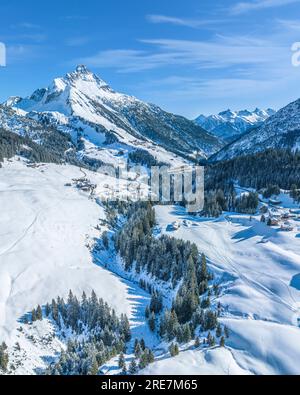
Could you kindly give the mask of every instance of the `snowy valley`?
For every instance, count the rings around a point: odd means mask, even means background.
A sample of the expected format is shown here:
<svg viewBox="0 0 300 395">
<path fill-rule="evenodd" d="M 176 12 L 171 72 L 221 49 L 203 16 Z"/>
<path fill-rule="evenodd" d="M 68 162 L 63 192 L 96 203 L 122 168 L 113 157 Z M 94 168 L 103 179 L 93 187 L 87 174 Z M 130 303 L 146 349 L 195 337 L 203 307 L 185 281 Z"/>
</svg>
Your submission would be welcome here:
<svg viewBox="0 0 300 395">
<path fill-rule="evenodd" d="M 183 117 L 168 113 L 156 106 L 117 92 L 84 66 L 78 66 L 75 71 L 55 80 L 48 88 L 36 90 L 29 98 L 12 97 L 0 106 L 0 342 L 0 372 L 9 375 L 70 375 L 168 374 L 187 375 L 221 374 L 228 375 L 299 374 L 300 346 L 300 192 L 298 138 L 300 127 L 298 101 L 277 112 L 257 110 L 253 112 L 223 113 L 199 126 Z M 169 177 L 187 166 L 205 163 L 205 190 L 203 210 L 191 213 L 186 201 L 149 201 L 152 192 L 148 180 L 152 166 L 165 167 Z M 214 130 L 230 124 L 242 137 L 224 147 L 226 138 Z"/>
<path fill-rule="evenodd" d="M 179 345 L 179 355 L 171 357 L 168 349 L 170 343 L 151 331 L 145 317 L 145 310 L 150 303 L 151 295 L 141 288 L 140 278 L 151 282 L 151 276 L 137 275 L 134 270 L 127 272 L 112 248 L 108 250 L 97 247 L 103 233 L 111 229 L 107 222 L 105 206 L 99 205 L 97 198 L 105 192 L 107 184 L 113 185 L 114 181 L 93 172 L 83 171 L 97 187 L 93 196 L 77 188 L 73 180 L 82 178 L 82 171 L 78 167 L 47 164 L 31 167 L 22 160 L 14 160 L 4 162 L 1 172 L 1 206 L 4 214 L 1 218 L 1 327 L 0 338 L 8 344 L 9 363 L 14 367 L 9 369 L 9 374 L 41 374 L 51 362 L 53 363 L 67 346 L 67 340 L 60 334 L 55 335 L 55 326 L 51 320 L 36 321 L 30 324 L 32 307 L 43 306 L 58 296 L 68 299 L 69 289 L 80 299 L 83 291 L 88 295 L 93 291 L 119 314 L 128 314 L 132 335 L 132 339 L 124 356 L 128 367 L 134 356 L 134 340 L 143 338 L 155 357 L 155 362 L 139 373 L 149 374 L 298 374 L 296 361 L 300 357 L 298 320 L 300 316 L 299 305 L 299 290 L 300 263 L 298 245 L 300 226 L 296 214 L 290 220 L 293 230 L 285 233 L 279 226 L 271 227 L 260 221 L 261 215 L 250 216 L 227 212 L 217 219 L 196 217 L 188 214 L 184 208 L 179 206 L 156 206 L 156 221 L 155 238 L 164 234 L 195 243 L 201 253 L 206 254 L 209 269 L 214 275 L 219 288 L 218 294 L 212 297 L 212 306 L 221 305 L 220 323 L 229 329 L 230 334 L 225 347 L 202 344 L 208 333 L 199 334 L 200 345 L 195 346 L 194 340 Z M 283 215 L 297 210 L 298 206 L 285 192 L 279 196 L 281 206 L 269 209 Z M 99 368 L 102 374 L 119 374 L 118 358 L 116 357 Z M 167 305 L 174 292 L 171 287 L 155 281 L 156 286 L 163 294 Z M 176 220 L 180 225 L 177 230 L 170 230 L 170 226 Z M 118 193 L 125 193 L 129 186 L 124 184 L 123 190 L 118 187 Z M 29 323 L 23 322 L 26 314 L 29 318 Z M 266 199 L 262 206 L 269 206 Z"/>
</svg>

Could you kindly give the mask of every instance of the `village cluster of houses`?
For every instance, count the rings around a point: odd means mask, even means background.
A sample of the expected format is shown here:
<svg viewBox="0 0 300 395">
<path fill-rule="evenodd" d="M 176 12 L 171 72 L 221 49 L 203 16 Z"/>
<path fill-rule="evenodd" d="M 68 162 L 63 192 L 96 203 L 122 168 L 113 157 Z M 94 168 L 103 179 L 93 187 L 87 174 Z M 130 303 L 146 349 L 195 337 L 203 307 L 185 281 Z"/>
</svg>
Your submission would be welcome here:
<svg viewBox="0 0 300 395">
<path fill-rule="evenodd" d="M 262 215 L 262 222 L 266 222 L 270 226 L 279 226 L 282 231 L 290 232 L 294 230 L 294 227 L 290 220 L 300 220 L 300 209 L 281 210 L 275 207 L 281 204 L 281 201 L 269 200 L 269 206 L 265 205 L 261 207 L 260 211 Z"/>
<path fill-rule="evenodd" d="M 92 195 L 97 187 L 97 185 L 93 184 L 88 178 L 84 177 L 81 178 L 72 180 L 74 184 L 76 187 L 77 188 L 85 192 L 90 192 Z M 67 186 L 71 186 L 71 184 L 67 184 Z"/>
</svg>

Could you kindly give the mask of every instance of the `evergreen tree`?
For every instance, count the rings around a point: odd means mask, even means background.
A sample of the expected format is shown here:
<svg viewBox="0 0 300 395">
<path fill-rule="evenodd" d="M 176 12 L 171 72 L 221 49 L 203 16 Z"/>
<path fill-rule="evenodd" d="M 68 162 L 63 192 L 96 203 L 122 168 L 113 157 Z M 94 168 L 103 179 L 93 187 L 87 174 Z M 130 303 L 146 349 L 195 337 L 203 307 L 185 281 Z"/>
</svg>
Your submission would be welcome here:
<svg viewBox="0 0 300 395">
<path fill-rule="evenodd" d="M 7 370 L 9 361 L 9 357 L 7 351 L 7 345 L 3 342 L 0 347 L 0 370 L 4 371 L 5 373 Z"/>
<path fill-rule="evenodd" d="M 215 345 L 215 339 L 213 335 L 209 332 L 207 338 L 207 343 L 209 346 L 210 347 L 216 346 Z"/>
<path fill-rule="evenodd" d="M 223 335 L 220 340 L 220 347 L 225 347 L 225 338 Z"/>
<path fill-rule="evenodd" d="M 147 367 L 149 363 L 148 358 L 148 354 L 146 349 L 141 356 L 139 364 L 139 369 L 141 369 L 141 370 L 146 368 Z"/>
<path fill-rule="evenodd" d="M 34 308 L 31 313 L 31 318 L 32 322 L 35 322 L 37 320 L 36 315 L 36 311 Z"/>
<path fill-rule="evenodd" d="M 155 314 L 156 313 L 152 312 L 150 317 L 148 321 L 149 327 L 152 332 L 154 332 L 156 327 L 156 319 Z"/>
<path fill-rule="evenodd" d="M 142 350 L 139 342 L 136 338 L 135 343 L 134 350 L 135 356 L 136 358 L 140 358 L 140 357 L 142 353 Z"/>
<path fill-rule="evenodd" d="M 106 231 L 104 231 L 102 235 L 102 242 L 105 249 L 107 250 L 109 246 L 108 232 Z"/>
<path fill-rule="evenodd" d="M 119 369 L 122 369 L 123 370 L 125 366 L 126 369 L 125 356 L 124 358 L 124 353 L 122 352 L 119 357 L 119 359 L 118 363 Z"/>
<path fill-rule="evenodd" d="M 129 372 L 131 375 L 135 375 L 138 371 L 138 369 L 137 364 L 135 360 L 132 360 L 129 366 Z"/>
<path fill-rule="evenodd" d="M 147 320 L 150 316 L 150 309 L 148 305 L 145 310 L 145 316 Z"/>
<path fill-rule="evenodd" d="M 162 310 L 163 306 L 163 302 L 161 294 L 160 294 L 156 291 L 154 291 L 151 298 L 150 307 L 150 311 L 156 313 L 154 314 L 159 314 Z"/>
<path fill-rule="evenodd" d="M 51 309 L 49 303 L 47 303 L 45 309 L 46 318 L 47 316 L 48 318 L 51 312 Z"/>
<path fill-rule="evenodd" d="M 42 309 L 40 305 L 39 304 L 36 310 L 36 320 L 42 320 L 43 318 Z"/>
<path fill-rule="evenodd" d="M 142 350 L 145 350 L 146 348 L 145 342 L 143 338 L 140 340 L 140 345 Z"/>
<path fill-rule="evenodd" d="M 185 324 L 183 327 L 183 342 L 186 343 L 190 342 L 192 339 L 191 331 L 190 328 L 189 324 Z"/>
<path fill-rule="evenodd" d="M 229 338 L 230 332 L 229 333 L 229 329 L 226 325 L 224 328 L 224 334 L 226 338 Z"/>
<path fill-rule="evenodd" d="M 220 322 L 217 326 L 216 333 L 216 335 L 219 339 L 222 335 L 222 328 L 220 324 Z"/>
<path fill-rule="evenodd" d="M 122 315 L 121 317 L 121 321 L 122 327 L 126 343 L 127 342 L 129 342 L 131 338 L 131 333 L 129 321 L 126 315 Z"/>
<path fill-rule="evenodd" d="M 125 363 L 122 369 L 122 375 L 127 375 L 127 368 Z"/>
<path fill-rule="evenodd" d="M 150 364 L 154 362 L 155 360 L 155 358 L 153 353 L 149 348 L 148 350 L 148 363 Z"/>
<path fill-rule="evenodd" d="M 199 337 L 197 336 L 195 340 L 195 348 L 199 348 L 201 344 Z"/>
<path fill-rule="evenodd" d="M 95 376 L 98 375 L 99 367 L 97 361 L 95 357 L 93 357 L 91 361 L 91 362 L 87 375 L 91 375 Z"/>
<path fill-rule="evenodd" d="M 177 343 L 172 343 L 169 348 L 170 355 L 173 357 L 177 356 L 179 353 L 179 348 Z"/>
</svg>

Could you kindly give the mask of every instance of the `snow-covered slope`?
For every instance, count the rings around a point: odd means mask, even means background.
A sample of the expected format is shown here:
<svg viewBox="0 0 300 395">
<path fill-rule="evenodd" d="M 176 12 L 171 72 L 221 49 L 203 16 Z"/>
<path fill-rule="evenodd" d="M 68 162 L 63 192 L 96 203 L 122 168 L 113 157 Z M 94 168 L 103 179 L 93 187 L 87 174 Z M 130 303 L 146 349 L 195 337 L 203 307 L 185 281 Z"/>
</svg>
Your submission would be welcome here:
<svg viewBox="0 0 300 395">
<path fill-rule="evenodd" d="M 26 111 L 29 116 L 45 123 L 54 125 L 62 130 L 71 134 L 73 138 L 83 137 L 95 146 L 100 147 L 106 144 L 106 149 L 117 147 L 129 151 L 133 149 L 140 148 L 150 151 L 152 155 L 159 156 L 159 160 L 164 156 L 168 160 L 167 151 L 173 152 L 172 156 L 174 159 L 174 153 L 185 156 L 194 156 L 198 154 L 203 157 L 209 156 L 221 148 L 220 141 L 197 125 L 183 117 L 174 115 L 166 112 L 154 105 L 145 103 L 133 97 L 115 92 L 102 80 L 82 66 L 78 66 L 75 71 L 62 78 L 56 78 L 47 89 L 38 89 L 30 97 L 23 99 L 15 97 L 8 100 L 5 105 Z M 101 159 L 101 153 L 97 156 Z"/>
<path fill-rule="evenodd" d="M 299 149 L 300 145 L 300 99 L 283 108 L 268 119 L 259 127 L 246 134 L 239 139 L 223 149 L 212 158 L 216 160 L 223 160 L 230 159 L 234 157 L 264 151 L 270 148 L 286 148 L 294 150 Z"/>
<path fill-rule="evenodd" d="M 0 128 L 17 134 L 23 137 L 28 137 L 33 141 L 37 143 L 42 144 L 51 139 L 55 142 L 55 139 L 62 139 L 66 142 L 70 142 L 67 136 L 63 137 L 63 135 L 55 128 L 50 125 L 44 124 L 26 116 L 26 112 L 22 110 L 14 108 L 11 108 L 5 105 L 0 105 Z"/>
<path fill-rule="evenodd" d="M 295 221 L 294 231 L 289 233 L 281 232 L 279 228 L 271 228 L 260 222 L 260 216 L 252 217 L 251 222 L 249 216 L 229 213 L 218 219 L 195 218 L 186 214 L 185 209 L 178 207 L 156 207 L 158 221 L 163 233 L 169 234 L 168 225 L 176 220 L 182 224 L 180 229 L 170 234 L 174 237 L 195 242 L 200 250 L 204 252 L 210 261 L 210 266 L 218 278 L 222 288 L 220 300 L 223 307 L 222 320 L 230 329 L 230 337 L 227 343 L 227 349 L 232 355 L 235 362 L 230 366 L 235 370 L 237 364 L 242 370 L 253 374 L 299 374 L 300 346 L 300 331 L 297 320 L 300 316 L 300 296 L 299 275 L 300 271 L 299 234 L 300 229 Z M 192 364 L 192 372 L 202 372 L 201 361 L 207 359 L 206 355 L 188 352 L 182 354 L 173 360 L 157 362 L 148 368 L 147 373 L 166 373 L 167 369 L 180 375 L 184 364 Z M 296 204 L 286 195 L 281 195 L 284 207 L 293 208 Z M 229 355 L 222 355 L 221 369 L 226 372 L 226 366 L 230 365 Z M 220 368 L 218 364 L 214 366 L 216 373 Z M 189 221 L 188 227 L 183 224 L 185 219 Z"/>
<path fill-rule="evenodd" d="M 46 368 L 48 358 L 56 356 L 63 346 L 57 339 L 46 341 L 54 330 L 48 324 L 43 322 L 30 326 L 21 324 L 20 319 L 39 304 L 44 304 L 59 296 L 66 298 L 70 288 L 79 298 L 84 290 L 88 295 L 93 290 L 120 314 L 127 313 L 133 329 L 133 334 L 139 337 L 150 332 L 144 319 L 144 311 L 150 300 L 150 296 L 136 285 L 116 276 L 95 263 L 92 252 L 95 241 L 107 227 L 102 224 L 105 217 L 105 212 L 95 199 L 90 199 L 89 194 L 74 187 L 67 186 L 73 179 L 82 177 L 83 173 L 79 168 L 68 165 L 41 164 L 34 167 L 28 166 L 21 160 L 13 160 L 5 162 L 0 170 L 0 204 L 1 208 L 0 225 L 1 244 L 0 249 L 0 342 L 5 341 L 9 347 L 10 363 L 15 364 L 17 374 L 37 374 L 36 369 Z M 86 175 L 97 185 L 96 194 L 104 196 L 114 184 L 120 193 L 126 193 L 127 185 L 103 174 L 86 171 Z M 20 346 L 20 351 L 15 350 L 16 341 Z"/>
<path fill-rule="evenodd" d="M 228 142 L 233 141 L 248 130 L 252 128 L 260 125 L 267 119 L 271 116 L 275 114 L 275 111 L 271 109 L 263 110 L 257 108 L 253 111 L 243 110 L 239 111 L 235 111 L 227 110 L 216 115 L 207 116 L 201 115 L 195 120 L 196 123 L 216 136 Z"/>
</svg>

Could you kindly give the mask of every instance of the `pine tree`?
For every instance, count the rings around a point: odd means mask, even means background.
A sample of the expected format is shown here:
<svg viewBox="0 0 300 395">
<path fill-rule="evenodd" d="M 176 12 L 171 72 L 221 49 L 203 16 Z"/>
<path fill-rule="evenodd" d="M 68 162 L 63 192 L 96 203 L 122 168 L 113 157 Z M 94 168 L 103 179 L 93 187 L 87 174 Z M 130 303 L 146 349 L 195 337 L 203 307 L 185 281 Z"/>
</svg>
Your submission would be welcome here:
<svg viewBox="0 0 300 395">
<path fill-rule="evenodd" d="M 209 347 L 214 347 L 216 342 L 215 343 L 215 338 L 209 331 L 207 339 L 207 344 L 208 342 Z"/>
<path fill-rule="evenodd" d="M 108 235 L 107 231 L 104 231 L 102 235 L 102 242 L 105 249 L 107 250 L 109 246 L 109 242 Z"/>
<path fill-rule="evenodd" d="M 155 360 L 155 358 L 153 353 L 149 348 L 148 350 L 148 360 L 149 364 L 153 363 Z"/>
<path fill-rule="evenodd" d="M 148 354 L 146 349 L 141 356 L 139 364 L 139 369 L 141 369 L 141 370 L 147 367 L 149 363 L 148 360 Z"/>
<path fill-rule="evenodd" d="M 124 367 L 126 368 L 125 358 L 123 353 L 121 353 L 119 357 L 119 359 L 118 363 L 119 369 L 122 369 L 123 371 Z"/>
<path fill-rule="evenodd" d="M 142 338 L 140 341 L 140 345 L 142 350 L 145 350 L 146 349 L 145 340 Z"/>
<path fill-rule="evenodd" d="M 40 305 L 39 304 L 36 310 L 36 320 L 42 320 L 43 318 L 42 309 Z"/>
<path fill-rule="evenodd" d="M 207 309 L 209 308 L 211 304 L 210 299 L 209 297 L 205 298 L 204 298 L 201 303 L 201 308 L 203 309 Z"/>
<path fill-rule="evenodd" d="M 179 355 L 179 347 L 177 343 L 176 343 L 174 347 L 174 350 L 175 356 L 178 355 Z"/>
<path fill-rule="evenodd" d="M 225 347 L 225 338 L 223 335 L 220 340 L 220 347 Z"/>
<path fill-rule="evenodd" d="M 135 375 L 138 371 L 138 369 L 137 364 L 135 360 L 132 360 L 129 366 L 129 372 L 131 375 Z"/>
<path fill-rule="evenodd" d="M 217 326 L 216 335 L 219 339 L 222 335 L 222 328 L 220 324 L 220 322 Z"/>
<path fill-rule="evenodd" d="M 172 343 L 169 348 L 170 355 L 173 357 L 177 356 L 179 353 L 179 348 L 177 343 Z"/>
<path fill-rule="evenodd" d="M 52 313 L 52 316 L 55 322 L 56 321 L 58 324 L 58 317 L 59 319 L 58 311 L 58 307 L 56 302 L 53 298 L 51 306 Z"/>
<path fill-rule="evenodd" d="M 31 313 L 31 318 L 32 322 L 35 322 L 37 318 L 36 317 L 36 311 L 34 308 Z"/>
<path fill-rule="evenodd" d="M 192 338 L 190 327 L 190 325 L 189 324 L 185 324 L 183 328 L 183 342 L 186 343 L 190 342 Z"/>
<path fill-rule="evenodd" d="M 163 307 L 163 300 L 161 294 L 160 294 L 156 291 L 154 291 L 151 298 L 150 307 L 150 311 L 155 313 L 156 314 L 160 313 Z"/>
<path fill-rule="evenodd" d="M 7 371 L 7 369 L 9 361 L 9 357 L 7 351 L 7 345 L 3 342 L 0 347 L 0 369 L 5 372 Z"/>
<path fill-rule="evenodd" d="M 49 303 L 47 303 L 45 309 L 46 318 L 47 317 L 49 317 L 51 311 Z"/>
<path fill-rule="evenodd" d="M 129 321 L 126 315 L 123 314 L 121 317 L 122 330 L 124 334 L 125 340 L 127 342 L 129 342 L 131 339 L 131 333 Z"/>
<path fill-rule="evenodd" d="M 224 334 L 226 338 L 229 338 L 230 332 L 229 333 L 229 329 L 226 325 L 224 328 Z"/>
<path fill-rule="evenodd" d="M 197 336 L 195 340 L 195 348 L 199 348 L 201 344 L 200 340 L 201 339 Z"/>
<path fill-rule="evenodd" d="M 94 376 L 98 375 L 99 367 L 97 361 L 95 357 L 93 357 L 87 374 L 89 375 L 93 375 Z"/>
<path fill-rule="evenodd" d="M 148 321 L 149 327 L 152 332 L 154 332 L 156 327 L 156 319 L 155 314 L 156 313 L 152 312 L 150 317 Z"/>
<path fill-rule="evenodd" d="M 145 310 L 145 316 L 147 320 L 150 316 L 150 309 L 148 305 Z"/>
<path fill-rule="evenodd" d="M 207 266 L 206 257 L 204 254 L 202 254 L 201 259 L 201 270 L 200 274 L 201 274 L 200 282 L 203 281 L 207 280 L 208 276 Z"/>
<path fill-rule="evenodd" d="M 140 357 L 142 353 L 142 350 L 139 342 L 136 338 L 134 349 L 134 353 L 136 358 L 140 358 Z"/>
</svg>

